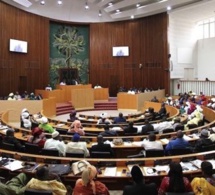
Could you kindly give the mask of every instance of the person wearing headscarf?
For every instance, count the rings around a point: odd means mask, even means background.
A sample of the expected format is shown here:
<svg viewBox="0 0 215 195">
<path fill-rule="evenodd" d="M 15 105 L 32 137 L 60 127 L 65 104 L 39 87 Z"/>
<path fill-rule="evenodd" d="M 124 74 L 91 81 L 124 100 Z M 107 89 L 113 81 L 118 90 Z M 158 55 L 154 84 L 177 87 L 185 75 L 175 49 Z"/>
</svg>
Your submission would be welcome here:
<svg viewBox="0 0 215 195">
<path fill-rule="evenodd" d="M 30 143 L 35 144 L 42 148 L 43 148 L 46 140 L 45 134 L 44 134 L 43 130 L 38 127 L 35 127 L 32 131 L 32 135 L 27 138 L 27 141 Z"/>
<path fill-rule="evenodd" d="M 81 122 L 79 120 L 75 120 L 71 125 L 69 130 L 67 131 L 70 133 L 78 133 L 80 135 L 85 135 L 84 128 L 82 126 Z"/>
<path fill-rule="evenodd" d="M 10 93 L 8 96 L 8 99 L 6 100 L 16 100 L 14 96 L 14 93 Z"/>
<path fill-rule="evenodd" d="M 53 127 L 49 124 L 48 123 L 48 119 L 46 117 L 42 117 L 42 118 L 36 120 L 40 123 L 39 128 L 43 129 L 45 132 L 49 133 L 53 133 L 55 131 Z"/>
<path fill-rule="evenodd" d="M 95 180 L 97 175 L 97 169 L 93 165 L 89 165 L 89 166 L 85 168 L 85 169 L 82 173 L 82 177 L 76 181 L 75 187 L 74 187 L 73 191 L 73 195 L 81 195 L 79 194 L 88 195 L 95 195 L 100 194 L 105 195 L 109 195 L 109 191 L 105 184 L 104 184 L 99 181 L 97 181 Z"/>
<path fill-rule="evenodd" d="M 101 112 L 100 117 L 97 122 L 97 124 L 112 124 L 111 119 L 110 121 L 107 117 L 107 113 L 102 113 Z"/>
<path fill-rule="evenodd" d="M 129 185 L 125 186 L 123 191 L 123 195 L 150 195 L 157 195 L 157 188 L 155 183 L 145 184 L 143 174 L 139 166 L 135 165 L 132 167 L 131 174 L 132 178 L 134 182 L 133 185 Z"/>
<path fill-rule="evenodd" d="M 183 177 L 182 167 L 180 164 L 180 163 L 175 162 L 171 162 L 169 166 L 170 166 L 170 169 L 168 173 L 168 176 L 163 178 L 160 186 L 158 191 L 158 195 L 165 195 L 167 191 L 168 192 L 181 193 L 187 192 L 191 192 L 193 191 L 191 185 L 189 181 L 186 177 Z"/>
</svg>

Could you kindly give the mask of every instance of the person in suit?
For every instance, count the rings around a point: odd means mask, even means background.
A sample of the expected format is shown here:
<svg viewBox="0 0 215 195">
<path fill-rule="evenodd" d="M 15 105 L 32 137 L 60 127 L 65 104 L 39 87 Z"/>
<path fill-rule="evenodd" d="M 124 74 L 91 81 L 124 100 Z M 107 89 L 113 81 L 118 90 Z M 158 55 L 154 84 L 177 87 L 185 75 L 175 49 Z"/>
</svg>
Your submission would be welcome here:
<svg viewBox="0 0 215 195">
<path fill-rule="evenodd" d="M 127 120 L 123 117 L 123 113 L 120 112 L 118 116 L 118 117 L 115 118 L 114 121 L 115 124 L 120 123 L 125 123 L 126 121 Z"/>
<path fill-rule="evenodd" d="M 110 129 L 109 124 L 105 124 L 104 129 L 104 131 L 100 133 L 100 135 L 105 136 L 116 136 L 119 134 L 114 130 Z"/>
<path fill-rule="evenodd" d="M 154 131 L 154 126 L 151 124 L 150 124 L 148 120 L 145 120 L 145 124 L 142 128 L 142 130 L 141 134 L 143 135 L 147 135 L 149 131 L 150 132 Z"/>
<path fill-rule="evenodd" d="M 132 194 L 139 195 L 157 195 L 157 187 L 155 183 L 145 184 L 143 175 L 142 171 L 141 171 L 139 166 L 135 165 L 132 167 L 131 174 L 132 178 L 134 182 L 133 185 L 129 185 L 125 186 L 123 191 L 123 195 L 134 195 Z"/>
<path fill-rule="evenodd" d="M 130 133 L 128 134 L 137 133 L 137 128 L 135 127 L 133 127 L 133 121 L 130 121 L 128 126 L 124 128 L 124 133 L 126 134 Z"/>
<path fill-rule="evenodd" d="M 98 135 L 97 138 L 97 145 L 93 145 L 90 150 L 90 153 L 92 153 L 92 151 L 106 152 L 110 152 L 112 158 L 113 156 L 114 158 L 114 153 L 112 149 L 110 144 L 105 144 L 103 138 L 103 136 L 102 135 Z"/>
</svg>

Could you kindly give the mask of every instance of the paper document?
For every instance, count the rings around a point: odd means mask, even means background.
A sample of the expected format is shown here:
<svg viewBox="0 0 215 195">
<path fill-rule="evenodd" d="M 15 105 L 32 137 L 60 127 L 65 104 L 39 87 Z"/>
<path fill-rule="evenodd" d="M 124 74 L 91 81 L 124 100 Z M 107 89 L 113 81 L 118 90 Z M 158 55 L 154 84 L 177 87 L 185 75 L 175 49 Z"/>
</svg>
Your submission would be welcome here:
<svg viewBox="0 0 215 195">
<path fill-rule="evenodd" d="M 24 163 L 21 161 L 15 160 L 11 162 L 12 161 L 10 161 L 4 165 L 5 168 L 10 170 L 13 171 L 18 170 L 23 168 L 25 166 L 21 165 Z"/>
<path fill-rule="evenodd" d="M 201 163 L 204 161 L 197 159 L 192 161 L 191 162 L 191 163 L 200 169 L 201 167 Z"/>
<path fill-rule="evenodd" d="M 134 141 L 132 144 L 135 146 L 140 146 L 138 147 L 142 146 L 142 142 L 140 141 Z"/>
<path fill-rule="evenodd" d="M 180 163 L 182 167 L 183 172 L 192 171 L 198 170 L 198 168 L 190 162 L 180 162 Z"/>
<path fill-rule="evenodd" d="M 164 172 L 168 173 L 169 171 L 169 165 L 159 165 L 155 166 L 155 169 L 160 172 Z"/>
<path fill-rule="evenodd" d="M 61 127 L 65 125 L 63 124 L 57 124 L 57 127 Z"/>
<path fill-rule="evenodd" d="M 166 138 L 161 139 L 159 140 L 165 144 L 168 144 L 169 142 L 170 141 Z"/>
<path fill-rule="evenodd" d="M 112 177 L 116 176 L 117 167 L 106 167 L 104 172 L 104 176 L 114 176 Z"/>
</svg>

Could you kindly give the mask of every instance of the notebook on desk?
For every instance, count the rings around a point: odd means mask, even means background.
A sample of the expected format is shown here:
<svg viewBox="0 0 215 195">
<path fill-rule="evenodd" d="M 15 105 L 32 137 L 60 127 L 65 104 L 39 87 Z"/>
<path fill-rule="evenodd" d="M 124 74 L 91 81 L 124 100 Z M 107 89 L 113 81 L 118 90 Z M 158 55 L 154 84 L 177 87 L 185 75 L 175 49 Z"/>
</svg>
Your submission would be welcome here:
<svg viewBox="0 0 215 195">
<path fill-rule="evenodd" d="M 117 167 L 106 167 L 104 172 L 104 176 L 115 177 L 116 175 Z"/>
</svg>

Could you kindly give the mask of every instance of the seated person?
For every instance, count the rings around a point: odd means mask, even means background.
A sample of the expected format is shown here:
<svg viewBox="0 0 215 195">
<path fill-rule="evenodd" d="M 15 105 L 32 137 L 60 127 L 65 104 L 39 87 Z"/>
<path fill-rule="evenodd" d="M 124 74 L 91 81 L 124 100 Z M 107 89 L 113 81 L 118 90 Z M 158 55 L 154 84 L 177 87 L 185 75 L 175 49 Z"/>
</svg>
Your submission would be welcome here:
<svg viewBox="0 0 215 195">
<path fill-rule="evenodd" d="M 69 130 L 67 131 L 70 133 L 77 133 L 81 135 L 85 135 L 84 128 L 82 126 L 81 122 L 79 120 L 75 120 L 71 125 Z"/>
<path fill-rule="evenodd" d="M 32 135 L 27 138 L 27 142 L 38 145 L 40 148 L 43 148 L 46 140 L 45 134 L 44 134 L 43 130 L 38 127 L 35 127 L 32 131 Z"/>
<path fill-rule="evenodd" d="M 6 136 L 3 138 L 3 142 L 7 143 L 12 144 L 14 145 L 16 150 L 19 151 L 23 151 L 25 147 L 20 142 L 14 135 L 14 129 L 10 128 L 6 131 Z"/>
<path fill-rule="evenodd" d="M 49 133 L 53 133 L 55 131 L 53 127 L 49 124 L 48 123 L 48 119 L 46 117 L 42 117 L 42 118 L 36 120 L 40 123 L 39 128 L 43 129 L 45 132 Z"/>
<path fill-rule="evenodd" d="M 156 114 L 154 110 L 155 109 L 151 107 L 150 106 L 146 112 L 145 111 L 144 118 L 150 121 L 155 120 Z"/>
<path fill-rule="evenodd" d="M 159 102 L 159 101 L 155 95 L 151 100 L 151 102 Z"/>
<path fill-rule="evenodd" d="M 94 89 L 103 88 L 98 84 L 97 83 L 94 87 Z"/>
<path fill-rule="evenodd" d="M 188 179 L 185 177 L 183 177 L 182 167 L 180 164 L 180 163 L 175 162 L 171 162 L 169 166 L 170 166 L 170 169 L 168 173 L 168 176 L 163 178 L 160 186 L 158 191 L 158 195 L 164 195 L 167 193 L 165 192 L 183 193 L 188 192 L 192 192 L 192 188 L 190 183 Z"/>
<path fill-rule="evenodd" d="M 164 132 L 163 131 L 163 130 L 168 129 L 173 129 L 173 124 L 172 126 L 173 122 L 171 121 L 166 121 L 166 118 L 163 118 L 160 123 L 154 124 L 153 123 L 154 129 L 154 130 L 159 132 L 160 133 Z"/>
<path fill-rule="evenodd" d="M 173 125 L 172 125 L 174 130 L 175 130 L 177 126 L 184 125 L 181 123 L 181 119 L 178 117 L 173 120 Z"/>
<path fill-rule="evenodd" d="M 143 173 L 142 172 L 139 166 L 135 165 L 132 167 L 131 174 L 132 178 L 134 182 L 132 185 L 128 185 L 124 187 L 123 194 L 124 195 L 135 195 L 133 194 L 140 195 L 157 195 L 157 188 L 155 183 L 145 184 L 144 179 Z"/>
<path fill-rule="evenodd" d="M 158 116 L 161 118 L 166 117 L 167 112 L 166 108 L 166 105 L 167 104 L 163 103 L 162 102 L 160 110 L 158 112 Z"/>
<path fill-rule="evenodd" d="M 89 165 L 89 166 L 85 168 L 85 169 L 82 173 L 82 174 L 81 178 L 77 180 L 75 186 L 73 190 L 73 195 L 92 195 L 96 194 L 109 195 L 109 193 L 108 189 L 104 184 L 100 182 L 95 180 L 97 175 L 97 170 L 93 165 Z"/>
<path fill-rule="evenodd" d="M 118 117 L 115 118 L 113 123 L 117 124 L 118 123 L 126 123 L 126 119 L 123 117 L 123 113 L 120 112 Z"/>
<path fill-rule="evenodd" d="M 196 152 L 200 152 L 202 151 L 202 147 L 204 146 L 208 146 L 214 143 L 209 139 L 209 131 L 207 129 L 203 129 L 201 130 L 200 139 L 197 140 L 195 144 L 195 150 Z"/>
<path fill-rule="evenodd" d="M 174 149 L 185 149 L 190 147 L 190 145 L 188 141 L 187 141 L 183 138 L 184 134 L 180 129 L 178 132 L 177 130 L 177 135 L 176 139 L 174 138 L 171 139 L 167 145 L 165 149 L 166 154 L 172 153 L 171 152 L 171 150 Z"/>
<path fill-rule="evenodd" d="M 160 141 L 156 141 L 156 135 L 152 133 L 150 135 L 149 133 L 148 140 L 144 139 L 142 143 L 142 147 L 143 146 L 145 150 L 163 150 L 163 146 L 161 142 Z"/>
<path fill-rule="evenodd" d="M 101 113 L 100 116 L 100 118 L 97 122 L 97 124 L 112 124 L 112 123 L 107 117 L 107 113 Z"/>
<path fill-rule="evenodd" d="M 22 128 L 31 129 L 32 125 L 31 119 L 29 113 L 30 112 L 23 112 L 21 115 L 21 125 L 24 127 Z"/>
<path fill-rule="evenodd" d="M 117 134 L 118 136 L 117 131 L 110 129 L 109 125 L 107 124 L 105 124 L 104 129 L 104 131 L 100 133 L 100 135 L 105 136 L 117 136 Z"/>
<path fill-rule="evenodd" d="M 128 126 L 123 129 L 125 134 L 128 134 L 137 133 L 137 128 L 133 126 L 133 121 L 130 121 Z"/>
<path fill-rule="evenodd" d="M 50 91 L 52 91 L 52 88 L 49 83 L 46 88 L 45 89 L 45 90 Z"/>
<path fill-rule="evenodd" d="M 25 108 L 23 109 L 22 110 L 20 116 L 20 126 L 21 128 L 25 128 L 23 120 L 24 117 L 25 119 L 27 115 L 25 114 L 28 113 L 28 117 L 30 115 L 28 110 L 29 109 Z"/>
<path fill-rule="evenodd" d="M 60 85 L 66 85 L 66 80 L 64 78 L 60 83 Z"/>
<path fill-rule="evenodd" d="M 70 119 L 66 120 L 69 122 L 75 122 L 73 121 L 78 120 L 78 117 L 76 117 L 77 112 L 75 111 L 77 110 L 73 110 L 70 114 L 69 117 L 70 115 Z"/>
<path fill-rule="evenodd" d="M 201 163 L 201 169 L 204 177 L 209 183 L 215 187 L 215 170 L 213 170 L 213 166 L 209 161 L 205 161 Z"/>
<path fill-rule="evenodd" d="M 8 99 L 6 100 L 16 100 L 14 96 L 14 93 L 10 93 L 8 96 Z"/>
<path fill-rule="evenodd" d="M 110 144 L 108 144 L 104 143 L 103 137 L 102 135 L 98 135 L 97 140 L 97 145 L 93 145 L 90 150 L 90 152 L 94 151 L 103 152 L 110 152 L 111 156 L 114 157 L 114 153 L 112 149 Z"/>
<path fill-rule="evenodd" d="M 211 127 L 209 139 L 214 143 L 215 143 L 215 127 L 213 127 L 212 129 Z"/>
<path fill-rule="evenodd" d="M 61 138 L 60 135 L 58 131 L 54 131 L 52 134 L 52 138 L 46 140 L 44 147 L 46 149 L 57 149 L 59 151 L 59 155 L 61 156 L 65 156 L 65 149 L 66 147 L 64 142 L 62 140 L 61 142 Z"/>
<path fill-rule="evenodd" d="M 84 153 L 84 157 L 88 157 L 89 155 L 89 151 L 88 151 L 86 142 L 80 142 L 80 135 L 77 133 L 75 133 L 72 138 L 72 141 L 67 144 L 66 147 L 66 152 L 74 152 L 75 154 L 75 151 L 83 151 Z"/>
<path fill-rule="evenodd" d="M 53 193 L 53 195 L 65 195 L 67 194 L 67 190 L 63 183 L 61 182 L 59 177 L 58 176 L 51 173 L 49 171 L 48 167 L 44 166 L 40 167 L 39 167 L 36 172 L 36 178 L 32 178 L 27 184 L 25 187 L 26 187 L 26 189 L 44 190 L 51 190 Z"/>
<path fill-rule="evenodd" d="M 16 91 L 14 97 L 16 100 L 21 100 L 22 99 L 21 96 L 18 91 Z"/>
<path fill-rule="evenodd" d="M 154 131 L 154 126 L 151 124 L 150 124 L 148 120 L 145 120 L 145 123 L 142 127 L 141 135 L 142 134 L 143 135 L 147 135 L 149 131 L 150 132 Z"/>
</svg>

